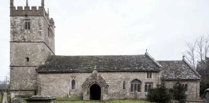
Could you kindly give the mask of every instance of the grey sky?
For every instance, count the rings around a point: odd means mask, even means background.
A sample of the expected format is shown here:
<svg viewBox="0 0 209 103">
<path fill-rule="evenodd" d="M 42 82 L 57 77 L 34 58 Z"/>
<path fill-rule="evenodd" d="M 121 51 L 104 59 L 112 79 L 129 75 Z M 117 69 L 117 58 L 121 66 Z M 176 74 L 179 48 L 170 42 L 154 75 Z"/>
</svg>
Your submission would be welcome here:
<svg viewBox="0 0 209 103">
<path fill-rule="evenodd" d="M 202 35 L 208 35 L 209 31 L 209 1 L 207 0 L 45 0 L 45 7 L 50 9 L 50 17 L 54 18 L 56 27 L 55 40 L 55 45 L 56 55 L 129 55 L 144 54 L 146 50 L 157 60 L 182 60 L 182 52 L 186 50 L 185 42 L 194 40 L 196 38 Z M 0 10 L 1 14 L 0 19 L 0 60 L 0 81 L 4 76 L 8 75 L 9 69 L 9 41 L 10 35 L 9 0 L 2 0 L 0 4 Z M 41 0 L 29 0 L 29 6 L 41 6 Z M 14 6 L 24 6 L 26 0 L 14 0 Z"/>
</svg>

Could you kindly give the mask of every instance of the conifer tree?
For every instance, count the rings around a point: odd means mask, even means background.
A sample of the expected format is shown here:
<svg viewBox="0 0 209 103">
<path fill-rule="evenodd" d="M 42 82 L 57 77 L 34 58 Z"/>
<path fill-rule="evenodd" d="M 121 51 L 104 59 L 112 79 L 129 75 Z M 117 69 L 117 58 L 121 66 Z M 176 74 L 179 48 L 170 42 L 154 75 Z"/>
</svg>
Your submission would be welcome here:
<svg viewBox="0 0 209 103">
<path fill-rule="evenodd" d="M 180 102 L 183 103 L 185 102 L 182 100 L 186 99 L 186 96 L 184 88 L 182 83 L 179 81 L 182 81 L 178 78 L 177 82 L 174 84 L 173 89 L 173 94 L 174 100 L 182 101 Z"/>
<path fill-rule="evenodd" d="M 161 84 L 157 86 L 158 87 L 150 90 L 149 91 L 147 95 L 146 95 L 148 100 L 152 102 L 163 103 L 169 103 L 171 99 L 171 96 L 168 91 L 169 90 L 165 87 L 165 83 L 163 81 Z"/>
</svg>

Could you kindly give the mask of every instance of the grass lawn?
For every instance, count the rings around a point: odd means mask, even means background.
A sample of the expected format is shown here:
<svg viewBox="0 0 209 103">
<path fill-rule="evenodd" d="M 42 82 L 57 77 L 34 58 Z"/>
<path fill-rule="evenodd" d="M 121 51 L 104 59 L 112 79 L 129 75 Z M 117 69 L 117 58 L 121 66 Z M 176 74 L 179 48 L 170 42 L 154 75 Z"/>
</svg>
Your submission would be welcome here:
<svg viewBox="0 0 209 103">
<path fill-rule="evenodd" d="M 114 100 L 100 101 L 84 101 L 79 99 L 81 98 L 75 97 L 71 98 L 58 98 L 56 99 L 56 103 L 150 103 L 150 102 L 143 100 Z"/>
<path fill-rule="evenodd" d="M 2 102 L 2 94 L 0 92 L 0 103 Z"/>
</svg>

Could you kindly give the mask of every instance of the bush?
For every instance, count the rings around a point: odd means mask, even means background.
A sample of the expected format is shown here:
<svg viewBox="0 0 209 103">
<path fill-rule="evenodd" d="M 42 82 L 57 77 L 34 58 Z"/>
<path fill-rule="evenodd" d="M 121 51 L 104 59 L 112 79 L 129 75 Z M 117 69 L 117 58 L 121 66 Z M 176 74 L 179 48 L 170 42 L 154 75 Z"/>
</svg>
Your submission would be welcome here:
<svg viewBox="0 0 209 103">
<path fill-rule="evenodd" d="M 204 92 L 208 87 L 209 89 L 209 77 L 205 79 L 201 79 L 200 84 L 200 95 L 203 99 L 204 97 Z"/>
<path fill-rule="evenodd" d="M 159 84 L 157 87 L 158 88 L 152 89 L 151 88 L 146 96 L 148 101 L 152 102 L 163 103 L 169 103 L 170 102 L 172 98 L 168 91 L 169 90 L 165 87 L 165 83 L 163 81 L 160 86 Z"/>
<path fill-rule="evenodd" d="M 173 99 L 177 100 L 181 103 L 184 103 L 183 100 L 186 99 L 186 96 L 183 85 L 181 83 L 179 78 L 175 84 L 174 83 L 173 90 Z M 181 101 L 182 102 L 180 102 L 180 101 Z"/>
<path fill-rule="evenodd" d="M 185 99 L 181 99 L 180 98 L 179 103 L 186 103 L 186 100 Z"/>
</svg>

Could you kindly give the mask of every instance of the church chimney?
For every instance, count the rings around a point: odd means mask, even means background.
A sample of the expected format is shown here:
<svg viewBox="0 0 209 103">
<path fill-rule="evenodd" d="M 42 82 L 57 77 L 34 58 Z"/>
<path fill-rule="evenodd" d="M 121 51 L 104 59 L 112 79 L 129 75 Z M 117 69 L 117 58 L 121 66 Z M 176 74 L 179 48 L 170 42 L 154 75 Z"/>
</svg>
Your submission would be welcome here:
<svg viewBox="0 0 209 103">
<path fill-rule="evenodd" d="M 10 0 L 10 7 L 13 7 L 14 5 L 14 0 Z"/>
<path fill-rule="evenodd" d="M 41 6 L 44 7 L 44 0 L 42 0 Z"/>
</svg>

